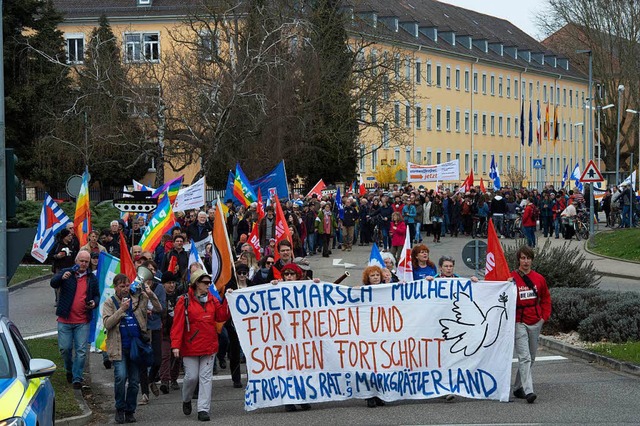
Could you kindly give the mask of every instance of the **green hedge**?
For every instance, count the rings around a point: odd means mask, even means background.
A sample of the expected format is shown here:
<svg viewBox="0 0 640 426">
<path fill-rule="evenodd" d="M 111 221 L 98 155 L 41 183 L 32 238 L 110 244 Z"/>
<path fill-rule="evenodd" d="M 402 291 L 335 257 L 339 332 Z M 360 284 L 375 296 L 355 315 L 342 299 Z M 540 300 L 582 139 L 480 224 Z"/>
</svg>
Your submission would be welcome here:
<svg viewBox="0 0 640 426">
<path fill-rule="evenodd" d="M 593 342 L 607 341 L 615 343 L 623 343 L 629 341 L 640 341 L 640 293 L 605 291 L 597 289 L 569 288 L 555 288 L 550 290 L 552 301 L 552 316 L 545 326 L 546 333 L 578 331 L 582 340 Z"/>
<path fill-rule="evenodd" d="M 42 207 L 42 202 L 28 201 L 23 201 L 18 204 L 16 211 L 16 217 L 9 221 L 9 227 L 16 227 L 21 228 L 36 227 L 39 219 Z M 111 202 L 104 202 L 100 203 L 90 203 L 92 215 L 92 229 L 101 230 L 108 228 L 111 221 L 120 217 L 120 212 L 113 206 Z M 73 222 L 75 211 L 75 203 L 67 202 L 60 204 L 60 206 Z"/>
</svg>

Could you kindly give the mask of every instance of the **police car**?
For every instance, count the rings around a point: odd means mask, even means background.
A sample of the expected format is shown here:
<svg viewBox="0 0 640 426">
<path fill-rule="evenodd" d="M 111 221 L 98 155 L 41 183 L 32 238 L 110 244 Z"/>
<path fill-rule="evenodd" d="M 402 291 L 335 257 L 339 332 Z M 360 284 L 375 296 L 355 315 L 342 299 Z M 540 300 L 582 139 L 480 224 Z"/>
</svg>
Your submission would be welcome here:
<svg viewBox="0 0 640 426">
<path fill-rule="evenodd" d="M 0 426 L 41 425 L 51 425 L 55 423 L 55 395 L 53 387 L 48 378 L 55 372 L 56 367 L 54 363 L 48 360 L 32 358 L 16 326 L 6 316 L 0 315 Z"/>
</svg>

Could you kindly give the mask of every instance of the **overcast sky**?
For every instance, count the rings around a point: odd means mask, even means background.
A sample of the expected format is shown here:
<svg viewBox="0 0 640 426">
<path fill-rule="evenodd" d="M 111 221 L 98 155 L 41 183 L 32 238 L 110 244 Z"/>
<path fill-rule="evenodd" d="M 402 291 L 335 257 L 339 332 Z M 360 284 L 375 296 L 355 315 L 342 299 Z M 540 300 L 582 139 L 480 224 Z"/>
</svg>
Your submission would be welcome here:
<svg viewBox="0 0 640 426">
<path fill-rule="evenodd" d="M 489 15 L 505 19 L 509 21 L 536 39 L 541 41 L 542 35 L 534 23 L 534 18 L 541 9 L 547 4 L 546 0 L 440 0 L 440 1 Z"/>
</svg>

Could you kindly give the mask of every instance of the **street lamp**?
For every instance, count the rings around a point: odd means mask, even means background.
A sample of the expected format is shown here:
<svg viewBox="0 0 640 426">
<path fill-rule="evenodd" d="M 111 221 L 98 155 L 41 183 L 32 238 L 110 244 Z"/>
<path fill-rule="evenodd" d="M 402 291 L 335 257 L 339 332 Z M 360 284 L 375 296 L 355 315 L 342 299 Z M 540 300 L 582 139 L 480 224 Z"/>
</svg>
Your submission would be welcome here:
<svg viewBox="0 0 640 426">
<path fill-rule="evenodd" d="M 620 84 L 618 87 L 618 106 L 617 111 L 618 109 L 617 120 L 617 132 L 616 155 L 616 186 L 620 183 L 619 175 L 620 165 L 620 127 L 621 115 L 622 99 L 622 95 L 624 91 L 624 85 Z"/>
</svg>

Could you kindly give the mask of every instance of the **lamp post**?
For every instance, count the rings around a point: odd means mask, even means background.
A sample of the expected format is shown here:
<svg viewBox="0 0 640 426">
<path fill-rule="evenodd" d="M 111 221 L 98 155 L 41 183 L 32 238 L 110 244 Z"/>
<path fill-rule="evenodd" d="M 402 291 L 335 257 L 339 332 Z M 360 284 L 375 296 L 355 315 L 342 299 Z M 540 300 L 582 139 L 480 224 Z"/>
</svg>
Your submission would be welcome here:
<svg viewBox="0 0 640 426">
<path fill-rule="evenodd" d="M 618 105 L 617 112 L 618 110 L 617 119 L 617 131 L 616 154 L 616 185 L 619 185 L 620 181 L 619 177 L 620 163 L 620 127 L 621 117 L 622 99 L 622 95 L 624 92 L 624 85 L 618 85 Z"/>
</svg>

